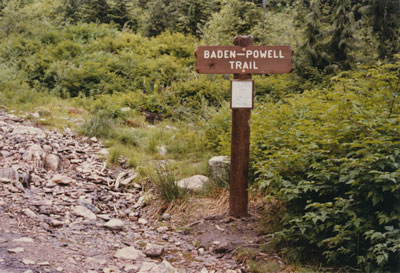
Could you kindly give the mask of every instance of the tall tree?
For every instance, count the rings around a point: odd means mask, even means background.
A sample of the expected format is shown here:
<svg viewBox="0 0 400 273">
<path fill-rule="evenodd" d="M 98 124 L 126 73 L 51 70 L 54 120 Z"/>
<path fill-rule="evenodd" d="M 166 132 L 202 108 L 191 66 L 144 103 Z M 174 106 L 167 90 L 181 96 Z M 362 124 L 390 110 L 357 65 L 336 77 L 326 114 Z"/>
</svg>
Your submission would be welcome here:
<svg viewBox="0 0 400 273">
<path fill-rule="evenodd" d="M 80 19 L 79 8 L 79 0 L 65 0 L 64 5 L 64 18 L 69 21 L 75 22 L 79 20 Z"/>
<path fill-rule="evenodd" d="M 237 35 L 245 35 L 252 34 L 252 28 L 262 21 L 262 8 L 259 7 L 254 3 L 250 1 L 240 0 L 223 0 L 222 2 L 220 11 L 213 14 L 211 20 L 206 25 L 204 32 L 204 38 L 208 43 L 215 44 L 231 44 L 233 39 Z"/>
<path fill-rule="evenodd" d="M 366 5 L 366 15 L 369 15 L 372 19 L 372 23 L 373 31 L 377 36 L 379 44 L 378 48 L 379 54 L 380 59 L 387 59 L 391 60 L 393 58 L 394 54 L 399 53 L 400 49 L 400 2 L 397 0 L 365 0 L 364 2 Z"/>
<path fill-rule="evenodd" d="M 137 22 L 136 22 L 131 18 L 129 14 L 129 10 L 127 4 L 127 0 L 116 0 L 109 6 L 111 6 L 110 10 L 110 14 L 107 16 L 111 19 L 110 20 L 119 25 L 120 29 L 127 25 L 132 25 L 136 26 Z"/>
<path fill-rule="evenodd" d="M 321 22 L 322 16 L 321 0 L 314 0 L 308 3 L 303 3 L 303 8 L 310 11 L 305 14 L 299 10 L 300 13 L 297 17 L 304 29 L 304 41 L 296 55 L 296 70 L 298 74 L 305 78 L 309 78 L 318 74 L 325 69 L 326 66 L 329 65 L 329 57 L 326 51 L 325 36 L 324 38 L 325 32 L 323 28 L 323 23 Z M 309 4 L 309 8 L 307 9 L 307 4 Z"/>
<path fill-rule="evenodd" d="M 165 31 L 169 27 L 172 17 L 170 12 L 169 7 L 171 0 L 152 0 L 147 3 L 146 7 L 147 11 L 147 16 L 144 23 L 144 29 L 145 35 L 149 37 L 156 36 Z"/>
<path fill-rule="evenodd" d="M 334 9 L 332 21 L 332 25 L 333 27 L 331 36 L 327 46 L 327 50 L 331 56 L 331 64 L 339 67 L 342 69 L 349 69 L 352 62 L 352 58 L 350 54 L 351 48 L 351 44 L 353 40 L 354 21 L 350 0 L 334 0 Z"/>
<path fill-rule="evenodd" d="M 218 6 L 216 2 L 212 0 L 176 0 L 171 2 L 170 9 L 173 20 L 170 29 L 180 32 L 193 35 L 199 37 L 201 33 L 203 27 L 209 19 Z"/>
</svg>

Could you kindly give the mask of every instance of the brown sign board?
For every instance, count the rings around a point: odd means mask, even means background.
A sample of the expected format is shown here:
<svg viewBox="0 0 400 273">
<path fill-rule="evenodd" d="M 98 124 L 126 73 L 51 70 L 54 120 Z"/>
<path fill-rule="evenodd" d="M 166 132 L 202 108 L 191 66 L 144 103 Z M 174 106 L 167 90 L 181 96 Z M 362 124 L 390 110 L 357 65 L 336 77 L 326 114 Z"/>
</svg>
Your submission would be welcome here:
<svg viewBox="0 0 400 273">
<path fill-rule="evenodd" d="M 293 51 L 290 46 L 264 46 L 251 45 L 247 46 L 199 46 L 196 50 L 196 71 L 201 74 L 279 74 L 290 73 L 293 69 L 292 59 Z"/>
</svg>

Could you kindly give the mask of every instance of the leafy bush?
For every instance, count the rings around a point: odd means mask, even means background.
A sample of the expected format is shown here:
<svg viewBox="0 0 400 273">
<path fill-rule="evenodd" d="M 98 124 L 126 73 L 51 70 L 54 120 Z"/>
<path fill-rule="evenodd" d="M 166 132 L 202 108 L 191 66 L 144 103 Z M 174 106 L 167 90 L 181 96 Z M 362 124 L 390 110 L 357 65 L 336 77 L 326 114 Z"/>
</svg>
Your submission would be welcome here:
<svg viewBox="0 0 400 273">
<path fill-rule="evenodd" d="M 112 118 L 109 113 L 105 112 L 106 111 L 101 111 L 84 122 L 81 129 L 82 134 L 83 134 L 90 137 L 96 136 L 97 137 L 107 137 L 111 136 L 112 132 L 112 126 L 113 122 Z"/>
<path fill-rule="evenodd" d="M 188 193 L 187 190 L 179 187 L 176 182 L 176 177 L 171 167 L 165 166 L 161 166 L 156 169 L 152 176 L 152 181 L 156 187 L 157 190 L 160 196 L 164 201 L 169 202 L 182 198 Z"/>
<path fill-rule="evenodd" d="M 400 255 L 400 108 L 398 104 L 400 81 L 400 61 L 398 63 L 366 68 L 358 72 L 346 73 L 332 78 L 332 90 L 313 90 L 301 95 L 295 95 L 278 104 L 268 104 L 256 113 L 253 120 L 252 147 L 253 165 L 257 171 L 257 186 L 269 196 L 273 196 L 286 204 L 286 212 L 281 221 L 281 229 L 275 233 L 276 242 L 285 250 L 287 255 L 301 259 L 322 256 L 328 262 L 335 265 L 354 265 L 367 272 L 394 271 Z"/>
</svg>

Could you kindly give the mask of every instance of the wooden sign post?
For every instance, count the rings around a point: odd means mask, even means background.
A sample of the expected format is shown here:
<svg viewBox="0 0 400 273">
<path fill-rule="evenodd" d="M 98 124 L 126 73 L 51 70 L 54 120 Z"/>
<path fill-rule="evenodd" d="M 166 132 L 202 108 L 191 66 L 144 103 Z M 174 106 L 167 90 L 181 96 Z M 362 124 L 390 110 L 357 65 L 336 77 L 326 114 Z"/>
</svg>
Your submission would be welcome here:
<svg viewBox="0 0 400 273">
<path fill-rule="evenodd" d="M 248 181 L 249 159 L 250 135 L 250 124 L 251 110 L 253 106 L 253 88 L 252 74 L 275 74 L 290 73 L 293 68 L 292 61 L 293 50 L 288 46 L 254 46 L 252 36 L 237 36 L 234 40 L 234 46 L 201 46 L 196 49 L 196 72 L 204 74 L 234 74 L 234 78 L 231 82 L 232 133 L 231 150 L 230 186 L 229 207 L 229 214 L 235 217 L 244 217 L 248 215 L 247 211 L 248 207 Z"/>
</svg>

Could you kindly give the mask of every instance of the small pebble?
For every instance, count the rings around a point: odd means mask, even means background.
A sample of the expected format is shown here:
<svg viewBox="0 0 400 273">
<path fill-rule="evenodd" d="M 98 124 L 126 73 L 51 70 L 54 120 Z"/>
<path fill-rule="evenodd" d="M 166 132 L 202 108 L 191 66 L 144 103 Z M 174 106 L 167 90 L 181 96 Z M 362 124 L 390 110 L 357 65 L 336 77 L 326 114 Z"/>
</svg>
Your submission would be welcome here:
<svg viewBox="0 0 400 273">
<path fill-rule="evenodd" d="M 23 259 L 22 262 L 26 265 L 34 265 L 35 263 L 35 261 L 28 259 Z"/>
<path fill-rule="evenodd" d="M 11 253 L 19 253 L 24 252 L 24 248 L 18 247 L 19 248 L 8 249 L 8 252 Z"/>
<path fill-rule="evenodd" d="M 22 243 L 32 243 L 34 242 L 32 238 L 26 237 L 20 237 L 22 238 L 14 239 L 13 242 Z"/>
<path fill-rule="evenodd" d="M 205 252 L 204 248 L 199 248 L 198 251 L 199 255 L 202 256 L 203 256 Z"/>
</svg>

